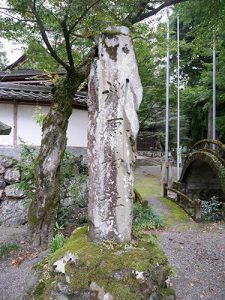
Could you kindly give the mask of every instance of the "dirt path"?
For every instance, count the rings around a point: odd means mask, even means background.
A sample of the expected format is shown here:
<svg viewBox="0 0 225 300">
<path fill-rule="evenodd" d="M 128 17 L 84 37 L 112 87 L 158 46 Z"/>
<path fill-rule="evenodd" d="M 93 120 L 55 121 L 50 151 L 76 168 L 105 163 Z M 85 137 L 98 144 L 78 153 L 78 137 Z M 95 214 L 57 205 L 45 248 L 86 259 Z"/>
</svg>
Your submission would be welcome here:
<svg viewBox="0 0 225 300">
<path fill-rule="evenodd" d="M 165 216 L 168 225 L 162 230 L 155 232 L 159 237 L 160 244 L 168 258 L 175 271 L 175 276 L 170 279 L 172 287 L 176 290 L 177 300 L 225 300 L 225 224 L 221 224 L 217 223 L 213 224 L 198 224 L 186 216 L 183 211 L 173 203 L 168 200 L 164 201 L 161 195 L 161 188 L 159 184 L 159 178 L 149 176 L 149 172 L 141 174 L 140 169 L 136 176 L 137 182 L 136 188 L 149 202 L 152 207 L 161 214 Z"/>
<path fill-rule="evenodd" d="M 34 249 L 30 248 L 29 244 L 27 240 L 27 230 L 26 226 L 22 226 L 14 228 L 10 227 L 6 227 L 0 226 L 0 246 L 2 246 L 10 243 L 19 246 L 19 250 L 9 254 L 9 255 L 0 259 L 0 300 L 22 300 L 29 299 L 27 293 L 36 283 L 38 279 L 38 273 L 32 267 L 41 260 L 46 253 L 39 253 Z"/>
</svg>

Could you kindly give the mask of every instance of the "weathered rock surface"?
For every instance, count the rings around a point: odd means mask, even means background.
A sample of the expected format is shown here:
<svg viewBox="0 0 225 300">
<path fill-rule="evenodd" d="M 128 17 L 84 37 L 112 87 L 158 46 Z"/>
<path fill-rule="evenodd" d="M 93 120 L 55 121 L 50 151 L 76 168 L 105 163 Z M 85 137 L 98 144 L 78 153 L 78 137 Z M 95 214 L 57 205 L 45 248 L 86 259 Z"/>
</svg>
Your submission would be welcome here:
<svg viewBox="0 0 225 300">
<path fill-rule="evenodd" d="M 5 167 L 1 165 L 0 166 L 0 174 L 4 174 L 5 171 Z"/>
<path fill-rule="evenodd" d="M 20 177 L 20 173 L 19 171 L 12 168 L 10 168 L 6 170 L 4 177 L 5 181 L 9 183 L 14 183 L 19 181 Z"/>
<path fill-rule="evenodd" d="M 5 180 L 4 179 L 0 179 L 0 188 L 5 188 L 6 184 Z"/>
<path fill-rule="evenodd" d="M 7 198 L 16 199 L 22 198 L 24 197 L 24 193 L 18 188 L 16 184 L 12 184 L 5 187 L 5 194 Z"/>
<path fill-rule="evenodd" d="M 0 225 L 11 226 L 21 225 L 26 223 L 27 221 L 27 208 L 24 204 L 24 200 L 15 201 L 9 200 L 5 200 L 0 203 Z"/>
<path fill-rule="evenodd" d="M 0 158 L 0 165 L 1 165 L 6 168 L 12 167 L 13 163 L 13 159 L 12 158 L 1 155 Z"/>
<path fill-rule="evenodd" d="M 89 178 L 89 208 L 90 230 L 89 234 L 94 241 L 98 241 L 106 239 L 112 239 L 122 242 L 129 241 L 131 237 L 132 209 L 133 195 L 133 171 L 136 147 L 135 142 L 139 127 L 137 115 L 137 111 L 142 99 L 142 88 L 132 43 L 128 28 L 124 27 L 111 27 L 99 37 L 99 57 L 92 66 L 89 82 L 89 123 L 88 142 Z"/>
</svg>

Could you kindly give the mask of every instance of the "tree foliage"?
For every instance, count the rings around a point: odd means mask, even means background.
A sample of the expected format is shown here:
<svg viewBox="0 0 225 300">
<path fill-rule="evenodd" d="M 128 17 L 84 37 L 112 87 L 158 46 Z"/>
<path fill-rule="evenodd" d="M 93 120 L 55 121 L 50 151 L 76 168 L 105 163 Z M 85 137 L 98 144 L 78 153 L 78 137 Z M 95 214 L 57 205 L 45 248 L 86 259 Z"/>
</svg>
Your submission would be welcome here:
<svg viewBox="0 0 225 300">
<path fill-rule="evenodd" d="M 213 34 L 215 34 L 216 43 L 217 69 L 216 87 L 217 91 L 217 116 L 216 120 L 217 130 L 217 137 L 223 142 L 225 142 L 225 126 L 224 128 L 225 114 L 224 103 L 225 99 L 224 95 L 225 91 L 224 86 L 224 68 L 225 60 L 224 37 L 225 33 L 223 24 L 225 19 L 224 1 L 201 1 L 195 2 L 191 1 L 177 7 L 175 11 L 175 16 L 179 13 L 181 22 L 180 26 L 181 28 L 181 69 L 182 78 L 185 88 L 181 95 L 182 101 L 182 109 L 188 121 L 188 134 L 192 142 L 207 137 L 208 126 L 210 122 L 210 111 L 212 107 L 213 80 L 212 76 L 213 74 L 212 70 Z M 174 29 L 176 24 L 174 20 Z"/>
</svg>

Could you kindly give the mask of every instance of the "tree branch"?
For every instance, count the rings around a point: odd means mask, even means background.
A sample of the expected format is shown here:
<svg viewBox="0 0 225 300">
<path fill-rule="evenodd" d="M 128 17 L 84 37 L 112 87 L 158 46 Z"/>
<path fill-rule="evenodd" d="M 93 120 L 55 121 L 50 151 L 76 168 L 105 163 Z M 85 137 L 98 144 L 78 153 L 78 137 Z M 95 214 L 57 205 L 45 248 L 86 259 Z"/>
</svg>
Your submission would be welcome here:
<svg viewBox="0 0 225 300">
<path fill-rule="evenodd" d="M 91 65 L 93 61 L 93 60 L 97 55 L 97 45 L 93 46 L 88 53 L 84 58 L 81 64 L 77 66 L 77 68 L 76 73 L 81 77 L 84 79 L 86 79 L 88 76 L 90 72 Z"/>
<path fill-rule="evenodd" d="M 149 0 L 140 0 L 138 6 L 140 8 L 132 12 L 125 18 L 124 22 L 125 24 L 129 24 L 131 25 L 139 22 L 158 13 L 158 12 L 167 7 L 172 5 L 188 1 L 189 0 L 167 0 L 162 4 L 155 8 L 153 7 L 149 7 L 150 10 L 148 12 L 144 12 L 149 2 Z"/>
<path fill-rule="evenodd" d="M 70 68 L 71 66 L 73 70 L 74 68 L 74 62 L 72 54 L 72 51 L 70 41 L 70 35 L 68 30 L 67 25 L 66 19 L 64 19 L 61 24 L 62 29 L 63 33 L 66 46 L 67 57 L 69 62 Z"/>
<path fill-rule="evenodd" d="M 52 57 L 61 65 L 68 71 L 70 71 L 70 66 L 65 63 L 57 54 L 56 52 L 51 45 L 47 36 L 45 28 L 43 23 L 36 9 L 36 0 L 33 1 L 32 12 L 36 19 L 37 23 L 38 26 L 43 40 Z"/>
<path fill-rule="evenodd" d="M 75 71 L 74 64 L 74 62 L 72 54 L 72 50 L 70 40 L 70 34 L 67 26 L 67 22 L 70 9 L 71 5 L 73 1 L 74 0 L 68 0 L 68 5 L 62 22 L 61 23 L 62 30 L 63 32 L 64 38 L 66 45 L 66 50 L 67 56 L 69 63 L 70 67 L 72 68 L 73 72 Z"/>
<path fill-rule="evenodd" d="M 69 33 L 71 33 L 76 26 L 87 14 L 90 10 L 92 8 L 98 3 L 102 0 L 98 0 L 94 2 L 81 14 L 81 15 L 71 27 L 70 26 Z"/>
<path fill-rule="evenodd" d="M 18 17 L 17 17 L 5 12 L 2 12 L 2 14 L 8 17 L 12 20 L 17 20 L 19 22 L 36 22 L 36 20 L 30 19 L 21 19 Z"/>
</svg>

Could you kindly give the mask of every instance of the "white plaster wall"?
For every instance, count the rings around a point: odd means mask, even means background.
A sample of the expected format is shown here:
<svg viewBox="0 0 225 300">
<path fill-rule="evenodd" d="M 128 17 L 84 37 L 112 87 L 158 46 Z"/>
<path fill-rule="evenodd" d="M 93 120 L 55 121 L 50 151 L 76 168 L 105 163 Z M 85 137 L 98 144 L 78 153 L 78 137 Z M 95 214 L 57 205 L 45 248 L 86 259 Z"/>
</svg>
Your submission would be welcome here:
<svg viewBox="0 0 225 300">
<path fill-rule="evenodd" d="M 87 135 L 88 117 L 88 113 L 86 110 L 82 110 L 74 109 L 72 114 L 69 120 L 68 130 L 67 131 L 67 139 L 68 137 L 67 145 L 70 146 L 83 147 L 87 147 Z"/>
<path fill-rule="evenodd" d="M 19 137 L 25 142 L 36 146 L 40 145 L 41 141 L 41 128 L 36 122 L 33 118 L 37 106 L 27 105 L 18 105 L 17 122 L 17 143 L 20 144 Z M 69 124 L 67 134 L 68 139 L 67 144 L 68 146 L 77 147 L 87 147 L 87 135 L 88 117 L 88 113 L 86 110 L 82 110 L 74 109 L 72 114 L 69 120 Z M 1 121 L 13 127 L 13 104 L 0 104 L 0 121 Z M 13 146 L 13 130 L 9 136 L 0 136 L 0 146 Z M 42 106 L 40 112 L 47 113 L 50 107 Z"/>
<path fill-rule="evenodd" d="M 29 144 L 40 145 L 41 141 L 41 127 L 33 120 L 33 116 L 35 112 L 35 106 L 27 105 L 18 105 L 18 138 L 20 137 L 22 140 Z M 68 146 L 77 147 L 87 147 L 87 135 L 88 115 L 87 111 L 74 109 L 72 114 L 69 120 L 69 124 L 67 134 L 68 139 L 67 144 Z M 42 106 L 40 112 L 47 113 L 50 107 Z M 19 140 L 18 143 L 19 145 Z"/>
<path fill-rule="evenodd" d="M 17 120 L 18 125 L 17 128 L 18 144 L 20 144 L 19 138 L 20 139 L 21 138 L 25 143 L 35 145 L 40 145 L 41 141 L 41 128 L 33 118 L 35 111 L 37 108 L 37 106 L 29 105 L 18 105 L 18 122 Z M 41 112 L 43 113 L 47 113 L 49 109 L 49 107 L 43 106 L 41 108 Z"/>
<path fill-rule="evenodd" d="M 12 127 L 12 129 L 10 135 L 2 136 L 1 134 L 0 139 L 0 145 L 7 146 L 13 146 L 13 133 L 14 129 L 13 118 L 13 104 L 8 104 L 0 103 L 0 121 Z"/>
</svg>

